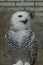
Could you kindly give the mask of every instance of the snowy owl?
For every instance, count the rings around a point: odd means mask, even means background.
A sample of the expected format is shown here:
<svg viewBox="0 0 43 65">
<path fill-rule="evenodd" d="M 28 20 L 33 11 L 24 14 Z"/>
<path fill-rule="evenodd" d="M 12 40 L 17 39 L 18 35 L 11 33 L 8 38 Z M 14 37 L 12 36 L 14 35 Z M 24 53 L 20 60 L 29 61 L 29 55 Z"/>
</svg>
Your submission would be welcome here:
<svg viewBox="0 0 43 65">
<path fill-rule="evenodd" d="M 23 11 L 19 11 L 15 13 L 11 16 L 10 25 L 8 32 L 5 34 L 6 44 L 8 48 L 10 53 L 12 56 L 12 57 L 16 63 L 12 65 L 32 65 L 36 59 L 36 54 L 37 52 L 36 48 L 37 50 L 36 41 L 35 35 L 31 28 L 31 22 L 30 13 L 28 12 Z"/>
</svg>

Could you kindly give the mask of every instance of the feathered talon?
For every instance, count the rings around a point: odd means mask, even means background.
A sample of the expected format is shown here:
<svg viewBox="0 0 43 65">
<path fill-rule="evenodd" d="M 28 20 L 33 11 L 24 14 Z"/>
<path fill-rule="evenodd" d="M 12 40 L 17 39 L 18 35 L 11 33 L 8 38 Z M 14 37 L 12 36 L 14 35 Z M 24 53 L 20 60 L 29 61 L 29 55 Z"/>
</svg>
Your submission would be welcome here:
<svg viewBox="0 0 43 65">
<path fill-rule="evenodd" d="M 12 64 L 15 65 L 23 65 L 23 63 L 20 59 L 16 64 Z"/>
</svg>

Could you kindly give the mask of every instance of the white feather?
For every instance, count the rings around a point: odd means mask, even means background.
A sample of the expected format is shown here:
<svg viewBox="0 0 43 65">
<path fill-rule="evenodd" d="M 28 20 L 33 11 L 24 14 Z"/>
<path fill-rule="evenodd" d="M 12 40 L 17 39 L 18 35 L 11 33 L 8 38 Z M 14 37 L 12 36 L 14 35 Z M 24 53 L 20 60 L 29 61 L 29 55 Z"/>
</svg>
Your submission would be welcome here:
<svg viewBox="0 0 43 65">
<path fill-rule="evenodd" d="M 13 39 L 14 39 L 19 42 L 19 46 L 21 42 L 22 42 L 23 38 L 24 35 L 25 37 L 27 30 L 19 30 L 21 31 L 13 32 L 12 33 Z M 15 34 L 15 35 L 14 36 L 14 34 Z"/>
<path fill-rule="evenodd" d="M 13 24 L 14 28 L 18 30 L 22 30 L 28 27 L 26 26 L 28 25 L 30 26 L 30 17 L 29 13 L 28 13 L 24 11 L 22 11 L 18 12 L 20 11 L 16 12 L 16 13 L 12 15 L 10 24 Z M 20 22 L 25 20 L 28 19 L 29 24 L 23 24 L 24 23 Z M 20 15 L 24 16 L 21 18 L 17 17 Z"/>
<path fill-rule="evenodd" d="M 14 34 L 15 33 L 14 37 L 15 35 L 15 39 L 19 42 L 19 46 L 22 41 L 24 35 L 25 37 L 26 33 L 26 28 L 28 28 L 28 25 L 30 26 L 30 16 L 28 12 L 23 11 L 20 11 L 16 12 L 16 13 L 12 15 L 11 20 L 11 24 L 13 24 L 13 28 L 14 28 L 19 31 L 16 32 L 11 32 Z M 21 21 L 27 20 L 25 19 L 28 19 L 29 24 L 27 24 L 22 23 Z M 17 17 L 20 15 L 22 15 L 22 18 Z"/>
</svg>

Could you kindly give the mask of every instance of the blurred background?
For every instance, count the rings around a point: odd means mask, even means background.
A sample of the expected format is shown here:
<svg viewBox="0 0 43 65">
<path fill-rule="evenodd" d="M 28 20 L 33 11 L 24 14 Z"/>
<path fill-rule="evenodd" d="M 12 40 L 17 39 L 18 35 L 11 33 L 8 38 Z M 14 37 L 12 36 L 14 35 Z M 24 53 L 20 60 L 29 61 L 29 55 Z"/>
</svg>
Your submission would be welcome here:
<svg viewBox="0 0 43 65">
<path fill-rule="evenodd" d="M 37 44 L 38 48 L 37 55 L 37 59 L 35 65 L 43 65 L 43 0 L 0 0 L 0 65 L 12 65 L 13 63 L 13 61 L 11 55 L 9 53 L 8 49 L 6 48 L 5 41 L 5 36 L 4 38 L 6 31 L 7 33 L 7 31 L 9 27 L 10 18 L 12 14 L 19 10 L 25 10 L 29 12 L 29 10 L 32 14 L 31 15 L 32 20 L 31 18 L 31 27 L 36 34 L 37 38 Z"/>
</svg>

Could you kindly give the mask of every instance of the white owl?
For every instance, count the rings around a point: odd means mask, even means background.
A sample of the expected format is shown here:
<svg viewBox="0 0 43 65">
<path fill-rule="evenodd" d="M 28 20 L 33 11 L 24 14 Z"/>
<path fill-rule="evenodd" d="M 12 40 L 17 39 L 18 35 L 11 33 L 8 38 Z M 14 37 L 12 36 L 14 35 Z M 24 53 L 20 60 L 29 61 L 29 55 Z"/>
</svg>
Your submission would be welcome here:
<svg viewBox="0 0 43 65">
<path fill-rule="evenodd" d="M 31 28 L 31 21 L 29 12 L 21 11 L 17 11 L 19 12 L 14 13 L 11 18 L 10 23 L 10 27 L 8 31 L 5 36 L 6 42 L 6 44 L 8 48 L 10 53 L 11 53 L 12 57 L 16 63 L 12 65 L 32 65 L 36 59 L 36 55 L 37 51 L 36 48 L 37 50 L 35 37 L 34 33 Z"/>
</svg>

